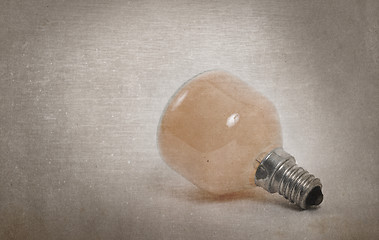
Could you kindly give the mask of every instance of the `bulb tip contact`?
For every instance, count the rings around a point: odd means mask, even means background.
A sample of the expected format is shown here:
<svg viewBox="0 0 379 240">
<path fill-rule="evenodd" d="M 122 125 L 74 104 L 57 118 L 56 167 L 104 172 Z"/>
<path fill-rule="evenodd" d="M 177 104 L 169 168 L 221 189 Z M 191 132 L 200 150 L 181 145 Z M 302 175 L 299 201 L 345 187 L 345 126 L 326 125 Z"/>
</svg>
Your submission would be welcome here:
<svg viewBox="0 0 379 240">
<path fill-rule="evenodd" d="M 317 186 L 311 190 L 306 198 L 306 207 L 308 208 L 314 206 L 316 206 L 322 203 L 323 199 L 323 194 L 320 186 Z"/>
</svg>

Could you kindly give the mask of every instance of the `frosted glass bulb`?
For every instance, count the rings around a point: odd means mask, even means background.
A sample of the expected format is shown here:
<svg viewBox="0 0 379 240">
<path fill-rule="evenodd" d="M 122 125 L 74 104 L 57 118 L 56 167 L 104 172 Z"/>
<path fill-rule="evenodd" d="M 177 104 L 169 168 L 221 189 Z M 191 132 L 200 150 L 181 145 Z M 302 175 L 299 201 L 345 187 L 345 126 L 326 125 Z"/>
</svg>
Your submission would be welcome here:
<svg viewBox="0 0 379 240">
<path fill-rule="evenodd" d="M 174 95 L 170 100 L 163 113 L 158 128 L 158 142 L 161 154 L 168 165 L 198 187 L 214 194 L 228 194 L 259 185 L 271 193 L 277 192 L 304 209 L 321 203 L 323 196 L 321 192 L 322 187 L 320 180 L 296 165 L 294 158 L 282 150 L 282 142 L 281 129 L 277 112 L 273 104 L 265 97 L 238 78 L 224 71 L 209 71 L 196 76 L 184 84 Z"/>
</svg>

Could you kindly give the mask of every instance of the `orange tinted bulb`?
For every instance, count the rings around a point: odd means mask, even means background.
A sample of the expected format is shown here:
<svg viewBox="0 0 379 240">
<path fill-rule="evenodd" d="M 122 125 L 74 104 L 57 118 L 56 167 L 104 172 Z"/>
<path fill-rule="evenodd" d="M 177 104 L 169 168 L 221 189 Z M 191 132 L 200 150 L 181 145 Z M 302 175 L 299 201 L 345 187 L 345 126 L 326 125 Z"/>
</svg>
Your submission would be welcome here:
<svg viewBox="0 0 379 240">
<path fill-rule="evenodd" d="M 171 98 L 165 109 L 158 127 L 158 143 L 162 157 L 169 166 L 198 187 L 214 194 L 226 194 L 257 186 L 261 186 L 270 192 L 278 192 L 304 209 L 322 202 L 321 181 L 297 166 L 293 157 L 282 150 L 282 142 L 281 129 L 277 112 L 273 104 L 265 97 L 237 77 L 227 72 L 218 70 L 205 72 L 186 82 Z M 297 186 L 299 182 L 298 178 L 305 181 L 306 185 Z M 311 193 L 317 187 L 321 190 L 318 194 Z M 313 202 L 307 199 L 311 197 L 316 198 Z M 278 177 L 282 178 L 274 181 Z"/>
</svg>

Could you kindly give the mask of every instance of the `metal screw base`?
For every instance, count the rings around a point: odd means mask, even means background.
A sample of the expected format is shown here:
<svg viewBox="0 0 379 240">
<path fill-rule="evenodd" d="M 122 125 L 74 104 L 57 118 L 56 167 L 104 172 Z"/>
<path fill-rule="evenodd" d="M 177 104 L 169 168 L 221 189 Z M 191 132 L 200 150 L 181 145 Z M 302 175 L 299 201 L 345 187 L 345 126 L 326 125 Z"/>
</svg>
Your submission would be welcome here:
<svg viewBox="0 0 379 240">
<path fill-rule="evenodd" d="M 320 204 L 323 200 L 322 187 L 320 180 L 310 173 L 297 165 L 294 157 L 287 153 L 282 148 L 277 148 L 271 152 L 261 161 L 259 166 L 256 171 L 255 180 L 256 185 L 262 187 L 271 193 L 277 192 L 290 201 L 296 204 L 303 209 L 306 209 Z"/>
</svg>

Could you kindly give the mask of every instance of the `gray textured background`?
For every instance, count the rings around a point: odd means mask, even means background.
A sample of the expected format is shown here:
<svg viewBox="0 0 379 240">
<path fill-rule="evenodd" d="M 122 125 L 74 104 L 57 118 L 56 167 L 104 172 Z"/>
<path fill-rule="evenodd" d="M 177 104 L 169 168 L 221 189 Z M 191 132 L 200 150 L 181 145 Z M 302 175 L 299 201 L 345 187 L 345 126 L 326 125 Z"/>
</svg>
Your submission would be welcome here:
<svg viewBox="0 0 379 240">
<path fill-rule="evenodd" d="M 0 8 L 0 239 L 373 239 L 379 236 L 379 63 L 379 1 L 192 1 L 13 1 L 1 0 Z M 155 136 L 159 117 L 169 97 L 183 82 L 199 72 L 214 68 L 223 68 L 239 76 L 271 99 L 278 108 L 282 123 L 285 149 L 294 155 L 300 164 L 319 177 L 324 185 L 325 200 L 320 209 L 309 211 L 299 211 L 279 196 L 266 193 L 259 189 L 232 196 L 218 198 L 200 191 L 165 165 L 158 155 Z"/>
</svg>

